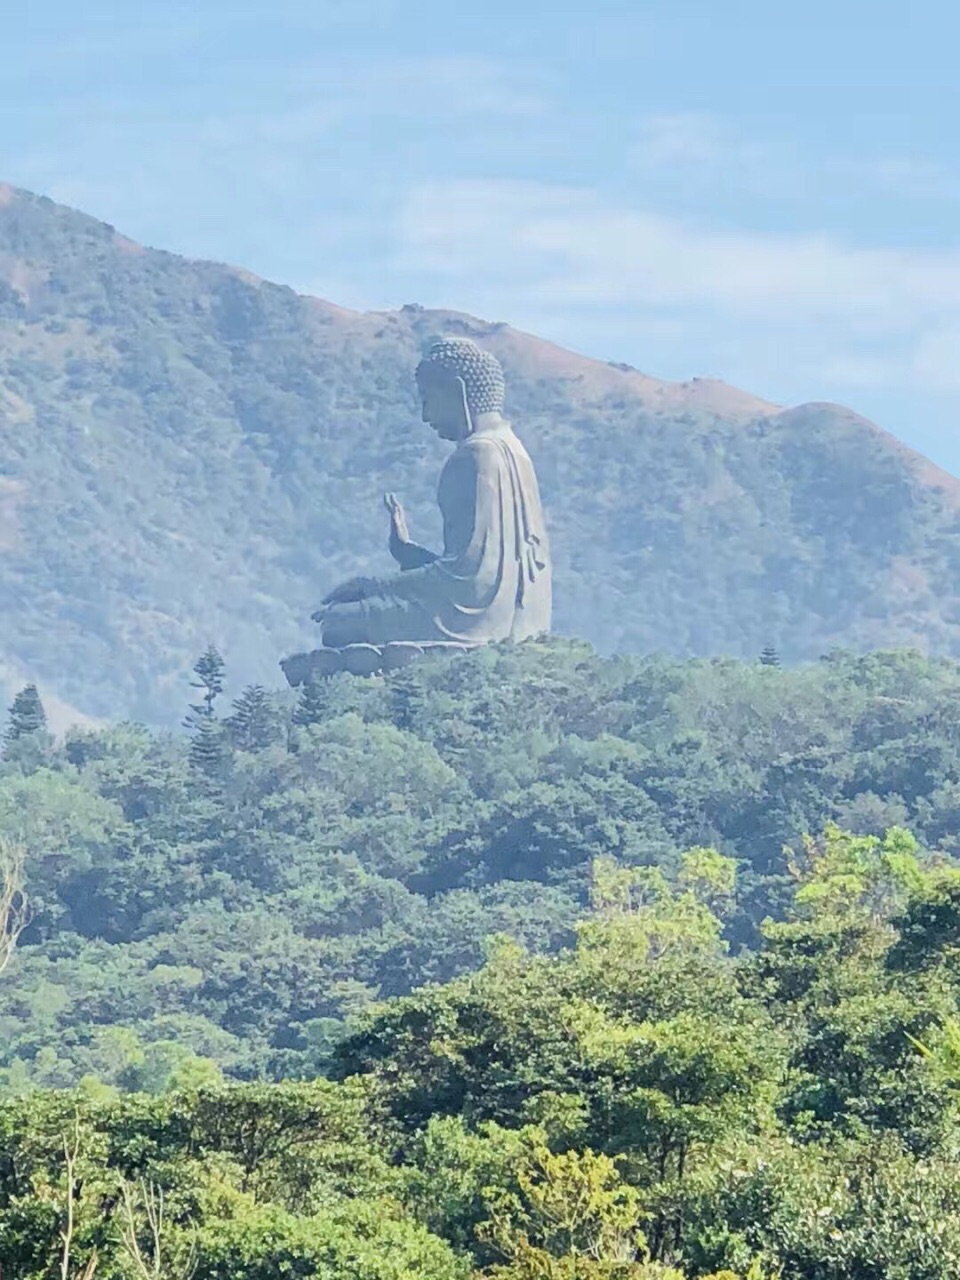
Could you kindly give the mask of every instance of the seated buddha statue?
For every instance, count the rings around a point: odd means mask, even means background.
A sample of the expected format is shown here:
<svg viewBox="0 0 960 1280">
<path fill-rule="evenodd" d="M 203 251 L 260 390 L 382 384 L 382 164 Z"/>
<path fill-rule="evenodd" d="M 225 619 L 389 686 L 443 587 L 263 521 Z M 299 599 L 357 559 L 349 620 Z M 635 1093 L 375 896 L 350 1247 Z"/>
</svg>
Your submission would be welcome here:
<svg viewBox="0 0 960 1280">
<path fill-rule="evenodd" d="M 448 338 L 434 344 L 415 370 L 422 406 L 422 420 L 455 446 L 441 473 L 437 496 L 443 523 L 443 547 L 436 552 L 420 547 L 410 537 L 403 508 L 392 493 L 384 498 L 390 521 L 389 549 L 400 570 L 386 578 L 351 578 L 330 592 L 313 618 L 321 624 L 323 645 L 328 650 L 357 645 L 382 646 L 399 643 L 472 645 L 510 639 L 517 641 L 549 631 L 551 618 L 551 570 L 548 542 L 536 477 L 527 451 L 504 416 L 504 375 L 498 360 L 467 338 Z"/>
</svg>

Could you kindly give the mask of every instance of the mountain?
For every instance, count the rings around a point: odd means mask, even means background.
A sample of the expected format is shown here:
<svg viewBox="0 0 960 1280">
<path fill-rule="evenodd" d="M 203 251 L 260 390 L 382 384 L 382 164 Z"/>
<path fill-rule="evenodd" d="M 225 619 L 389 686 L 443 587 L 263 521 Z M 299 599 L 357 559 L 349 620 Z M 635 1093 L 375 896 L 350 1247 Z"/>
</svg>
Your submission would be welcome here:
<svg viewBox="0 0 960 1280">
<path fill-rule="evenodd" d="M 434 492 L 444 450 L 420 424 L 411 374 L 426 340 L 439 333 L 469 333 L 500 356 L 507 372 L 511 414 L 535 458 L 551 529 L 556 565 L 556 629 L 584 636 L 602 649 L 752 656 L 772 643 L 786 660 L 814 657 L 831 648 L 913 645 L 939 653 L 960 653 L 960 484 L 856 414 L 829 404 L 783 410 L 711 379 L 669 384 L 624 366 L 589 360 L 499 324 L 410 305 L 395 313 L 357 314 L 226 266 L 142 248 L 101 222 L 32 194 L 0 187 L 0 584 L 6 604 L 0 624 L 0 656 L 10 684 L 28 677 L 87 715 L 173 720 L 183 707 L 189 665 L 209 641 L 223 648 L 233 682 L 279 682 L 278 657 L 316 640 L 309 614 L 326 590 L 345 574 L 388 570 L 382 490 L 399 492 L 419 540 L 439 539 Z"/>
</svg>

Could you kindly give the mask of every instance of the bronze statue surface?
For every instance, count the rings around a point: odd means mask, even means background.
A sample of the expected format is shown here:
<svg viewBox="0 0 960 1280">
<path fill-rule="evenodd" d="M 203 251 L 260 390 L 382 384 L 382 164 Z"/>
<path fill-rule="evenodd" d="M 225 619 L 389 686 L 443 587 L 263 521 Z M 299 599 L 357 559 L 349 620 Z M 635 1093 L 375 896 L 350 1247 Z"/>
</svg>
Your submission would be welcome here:
<svg viewBox="0 0 960 1280">
<path fill-rule="evenodd" d="M 437 498 L 443 520 L 443 550 L 436 554 L 411 541 L 402 507 L 393 494 L 384 496 L 390 519 L 389 549 L 401 571 L 385 578 L 352 578 L 330 592 L 313 618 L 321 624 L 323 649 L 287 660 L 283 665 L 291 683 L 336 669 L 377 669 L 376 653 L 392 647 L 383 666 L 401 665 L 418 651 L 529 638 L 549 631 L 551 618 L 551 570 L 548 541 L 534 468 L 527 451 L 503 415 L 504 379 L 498 360 L 467 338 L 451 338 L 435 343 L 416 369 L 423 421 L 456 447 L 442 470 Z M 372 652 L 353 652 L 339 668 L 329 650 L 345 651 L 356 646 Z"/>
</svg>

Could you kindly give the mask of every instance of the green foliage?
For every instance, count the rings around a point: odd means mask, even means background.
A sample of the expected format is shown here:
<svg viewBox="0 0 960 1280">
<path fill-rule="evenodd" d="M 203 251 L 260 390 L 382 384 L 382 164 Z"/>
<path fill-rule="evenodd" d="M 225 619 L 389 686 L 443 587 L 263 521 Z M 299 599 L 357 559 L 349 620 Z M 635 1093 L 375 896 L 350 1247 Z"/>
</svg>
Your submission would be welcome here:
<svg viewBox="0 0 960 1280">
<path fill-rule="evenodd" d="M 535 1250 L 555 1259 L 584 1258 L 598 1262 L 628 1263 L 646 1251 L 646 1241 L 640 1229 L 641 1203 L 638 1191 L 622 1181 L 612 1159 L 589 1150 L 552 1153 L 542 1141 L 533 1140 L 522 1154 L 515 1172 L 518 1192 L 494 1198 L 490 1220 L 481 1228 L 502 1254 L 512 1261 Z"/>
<path fill-rule="evenodd" d="M 96 1273 L 116 1280 L 146 1273 L 167 1280 L 195 1275 L 218 1279 L 282 1274 L 331 1276 L 339 1280 L 418 1280 L 422 1275 L 457 1280 L 467 1271 L 446 1244 L 410 1218 L 387 1188 L 390 1173 L 377 1155 L 375 1137 L 356 1090 L 304 1085 L 203 1091 L 169 1095 L 161 1102 L 135 1097 L 120 1101 L 49 1095 L 0 1107 L 0 1252 L 5 1270 L 24 1280 L 51 1280 L 63 1263 L 69 1235 L 70 1276 L 96 1258 Z"/>
<path fill-rule="evenodd" d="M 302 697 L 247 688 L 224 717 L 204 715 L 189 739 L 126 724 L 72 733 L 34 758 L 7 758 L 0 768 L 0 835 L 23 846 L 32 918 L 0 987 L 0 1083 L 7 1088 L 67 1087 L 90 1075 L 118 1087 L 162 1090 L 187 1072 L 224 1072 L 229 1079 L 304 1077 L 327 1070 L 335 1043 L 370 1003 L 478 970 L 492 935 L 512 937 L 536 957 L 576 944 L 580 972 L 600 971 L 618 1013 L 658 1025 L 685 1012 L 708 1022 L 740 998 L 722 958 L 760 940 L 763 917 L 780 919 L 764 942 L 765 982 L 794 1002 L 810 986 L 851 976 L 821 1034 L 851 1036 L 850 1081 L 812 1103 L 797 1085 L 795 1106 L 821 1117 L 856 1092 L 855 1060 L 878 1052 L 868 1036 L 853 1053 L 860 1002 L 882 1001 L 890 1039 L 880 1056 L 897 1108 L 896 1072 L 917 1070 L 906 1033 L 927 1044 L 927 1031 L 949 1013 L 952 987 L 960 916 L 952 854 L 960 845 L 960 805 L 951 800 L 950 778 L 960 772 L 959 721 L 941 710 L 960 694 L 956 668 L 901 654 L 831 660 L 773 676 L 759 664 L 600 659 L 580 644 L 553 640 L 426 662 L 381 682 L 341 677 L 314 685 Z M 875 973 L 872 923 L 883 925 L 887 991 L 858 989 L 858 971 Z M 692 1006 L 669 996 L 668 970 L 680 992 L 697 972 L 704 998 Z M 554 1083 L 528 1107 L 566 1111 L 568 1094 Z M 875 827 L 888 809 L 897 813 L 897 829 Z M 215 663 L 210 689 L 228 680 Z M 908 1017 L 910 1000 L 932 1012 Z M 861 828 L 837 825 L 860 812 Z"/>
<path fill-rule="evenodd" d="M 8 722 L 4 735 L 4 741 L 7 746 L 30 734 L 34 734 L 45 729 L 47 725 L 46 713 L 35 684 L 28 684 L 16 695 L 10 708 Z"/>
<path fill-rule="evenodd" d="M 918 857 L 918 843 L 908 831 L 896 829 L 887 832 L 882 840 L 875 836 L 856 836 L 842 831 L 834 824 L 828 824 L 821 842 L 806 836 L 802 844 L 809 864 L 807 869 L 794 872 L 802 881 L 794 897 L 797 907 L 815 919 L 832 918 L 845 922 L 867 919 L 881 920 L 888 917 L 925 883 Z"/>
<path fill-rule="evenodd" d="M 284 1275 L 349 1280 L 804 1280 L 937 1280 L 955 1273 L 960 1255 L 959 985 L 954 971 L 951 915 L 926 910 L 942 894 L 948 871 L 899 831 L 862 839 L 831 825 L 795 866 L 797 889 L 784 921 L 763 926 L 757 951 L 731 955 L 721 930 L 738 888 L 731 860 L 702 845 L 665 868 L 622 867 L 601 858 L 592 867 L 592 907 L 569 948 L 537 956 L 506 935 L 491 941 L 481 970 L 356 1013 L 353 1031 L 328 1057 L 334 1080 L 225 1085 L 201 1058 L 173 1060 L 165 1078 L 150 1078 L 160 1045 L 117 1027 L 100 1030 L 100 1062 L 112 1055 L 114 1083 L 87 1077 L 74 1092 L 34 1091 L 0 1104 L 0 1257 L 20 1280 L 53 1280 L 57 1275 L 233 1280 Z M 332 745 L 354 744 L 362 721 L 335 732 Z M 920 919 L 922 947 L 903 947 Z"/>
<path fill-rule="evenodd" d="M 274 1280 L 279 1275 L 322 1277 L 331 1280 L 423 1280 L 466 1280 L 467 1268 L 448 1247 L 414 1223 L 375 1205 L 345 1203 L 338 1213 L 327 1213 L 311 1218 L 295 1217 L 273 1207 L 255 1209 L 226 1222 L 218 1222 L 201 1234 L 198 1245 L 199 1264 L 194 1274 L 200 1280 Z"/>
<path fill-rule="evenodd" d="M 278 740 L 281 731 L 278 717 L 269 694 L 263 686 L 253 685 L 245 689 L 234 702 L 232 712 L 225 724 L 230 742 L 238 751 L 256 752 L 266 750 Z"/>
</svg>

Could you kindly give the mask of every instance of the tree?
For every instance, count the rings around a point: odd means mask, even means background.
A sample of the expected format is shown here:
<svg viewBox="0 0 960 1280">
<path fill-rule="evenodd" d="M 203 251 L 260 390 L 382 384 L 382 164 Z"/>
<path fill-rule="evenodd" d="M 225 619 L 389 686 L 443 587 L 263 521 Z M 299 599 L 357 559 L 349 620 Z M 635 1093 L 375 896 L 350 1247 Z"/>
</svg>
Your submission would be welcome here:
<svg viewBox="0 0 960 1280">
<path fill-rule="evenodd" d="M 9 719 L 3 739 L 8 746 L 29 734 L 46 730 L 47 722 L 45 711 L 36 685 L 30 682 L 16 696 L 9 709 Z"/>
<path fill-rule="evenodd" d="M 203 691 L 201 701 L 191 704 L 189 713 L 183 723 L 193 734 L 189 755 L 191 766 L 212 779 L 221 774 L 226 765 L 228 750 L 222 727 L 216 722 L 215 709 L 216 698 L 223 692 L 225 664 L 217 649 L 211 645 L 199 658 L 193 669 L 197 679 L 191 682 L 191 687 Z"/>
<path fill-rule="evenodd" d="M 423 710 L 426 699 L 422 682 L 414 670 L 409 668 L 401 670 L 391 677 L 389 685 L 391 704 L 391 718 L 397 727 L 404 730 L 415 730 Z"/>
<path fill-rule="evenodd" d="M 292 720 L 295 725 L 303 727 L 322 722 L 326 718 L 328 703 L 323 682 L 312 677 L 302 685 L 299 691 L 297 704 L 293 713 Z"/>
<path fill-rule="evenodd" d="M 23 851 L 21 847 L 4 839 L 0 844 L 0 974 L 8 966 L 19 938 L 29 921 L 29 912 L 25 888 Z"/>
<path fill-rule="evenodd" d="M 805 837 L 801 853 L 789 865 L 797 884 L 794 901 L 801 914 L 815 920 L 829 919 L 879 923 L 902 909 L 913 895 L 921 894 L 927 883 L 920 866 L 918 842 L 909 831 L 892 827 L 882 839 L 874 836 L 856 836 L 829 822 L 820 841 Z"/>
<path fill-rule="evenodd" d="M 136 1280 L 189 1280 L 197 1268 L 195 1241 L 171 1241 L 163 1188 L 141 1178 L 137 1183 L 125 1182 L 121 1189 L 122 1212 L 119 1233 L 122 1252 Z"/>
<path fill-rule="evenodd" d="M 780 667 L 780 658 L 777 649 L 772 645 L 765 646 L 760 655 L 759 660 L 762 665 L 769 667 Z"/>
<path fill-rule="evenodd" d="M 185 727 L 194 728 L 200 719 L 214 719 L 214 706 L 216 699 L 223 691 L 225 668 L 224 660 L 216 648 L 210 645 L 194 665 L 193 671 L 197 679 L 190 682 L 191 687 L 203 691 L 200 703 L 191 704 L 190 713 L 185 722 Z"/>
<path fill-rule="evenodd" d="M 223 727 L 210 717 L 201 716 L 196 723 L 189 751 L 189 760 L 191 767 L 212 779 L 220 777 L 226 768 L 229 758 L 228 744 L 225 738 Z"/>
<path fill-rule="evenodd" d="M 554 1153 L 540 1140 L 533 1136 L 516 1172 L 519 1194 L 510 1192 L 495 1195 L 490 1219 L 482 1231 L 512 1265 L 500 1274 L 524 1276 L 579 1276 L 577 1261 L 629 1265 L 646 1255 L 646 1241 L 640 1228 L 641 1198 L 636 1189 L 623 1182 L 612 1159 L 592 1151 Z M 569 1268 L 555 1268 L 553 1261 L 570 1262 Z"/>
<path fill-rule="evenodd" d="M 84 1280 L 92 1280 L 99 1264 L 96 1249 L 90 1251 L 83 1269 L 75 1272 L 73 1258 L 77 1203 L 81 1195 L 82 1179 L 78 1178 L 78 1164 L 81 1152 L 81 1126 L 79 1116 L 75 1119 L 72 1137 L 63 1137 L 63 1151 L 65 1186 L 63 1196 L 64 1203 L 62 1225 L 60 1234 L 61 1250 L 59 1271 L 61 1280 L 71 1280 L 75 1275 Z"/>
<path fill-rule="evenodd" d="M 293 724 L 301 728 L 327 721 L 352 711 L 359 711 L 366 693 L 364 684 L 346 673 L 339 673 L 332 676 L 311 678 L 300 688 L 298 702 L 292 716 Z"/>
<path fill-rule="evenodd" d="M 231 743 L 240 750 L 251 752 L 263 751 L 278 739 L 278 727 L 277 718 L 266 689 L 260 685 L 249 685 L 234 702 L 232 715 L 226 720 L 226 730 Z"/>
</svg>

